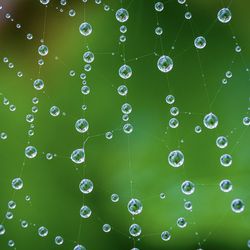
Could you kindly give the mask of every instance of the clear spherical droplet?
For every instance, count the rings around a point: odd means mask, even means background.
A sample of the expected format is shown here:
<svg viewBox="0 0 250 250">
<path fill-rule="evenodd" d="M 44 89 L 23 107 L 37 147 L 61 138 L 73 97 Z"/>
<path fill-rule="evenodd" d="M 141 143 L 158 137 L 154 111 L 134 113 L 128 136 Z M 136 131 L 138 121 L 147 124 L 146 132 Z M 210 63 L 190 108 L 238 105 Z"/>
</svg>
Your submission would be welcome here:
<svg viewBox="0 0 250 250">
<path fill-rule="evenodd" d="M 87 63 L 92 63 L 94 60 L 94 54 L 90 51 L 86 51 L 88 52 L 85 52 L 83 56 L 83 60 Z"/>
<path fill-rule="evenodd" d="M 177 128 L 179 126 L 179 122 L 178 119 L 174 118 L 171 118 L 169 121 L 169 126 L 172 128 Z"/>
<path fill-rule="evenodd" d="M 219 185 L 220 186 L 220 190 L 224 192 L 230 192 L 231 191 L 233 187 L 231 181 L 229 180 L 222 180 Z"/>
<path fill-rule="evenodd" d="M 44 56 L 46 56 L 47 55 L 49 51 L 47 46 L 43 44 L 38 47 L 38 51 L 39 55 Z"/>
<path fill-rule="evenodd" d="M 27 228 L 28 226 L 28 222 L 24 220 L 22 220 L 21 223 L 21 227 L 23 228 Z"/>
<path fill-rule="evenodd" d="M 216 139 L 216 143 L 217 147 L 222 148 L 223 148 L 227 147 L 228 143 L 228 141 L 226 137 L 224 136 L 220 136 Z"/>
<path fill-rule="evenodd" d="M 157 66 L 160 71 L 166 73 L 172 70 L 173 66 L 173 60 L 168 56 L 164 55 L 160 57 L 157 62 Z"/>
<path fill-rule="evenodd" d="M 40 227 L 39 227 L 38 231 L 38 235 L 42 237 L 46 237 L 48 234 L 48 229 L 46 227 L 42 226 Z"/>
<path fill-rule="evenodd" d="M 161 238 L 163 241 L 167 241 L 171 239 L 171 234 L 167 231 L 163 231 L 161 234 Z"/>
<path fill-rule="evenodd" d="M 168 95 L 165 99 L 166 103 L 171 105 L 172 104 L 175 102 L 175 97 L 172 95 Z"/>
<path fill-rule="evenodd" d="M 83 148 L 79 149 L 77 149 L 73 151 L 71 155 L 71 159 L 74 163 L 79 164 L 83 163 L 85 160 L 85 152 Z"/>
<path fill-rule="evenodd" d="M 229 167 L 232 163 L 232 156 L 228 154 L 223 154 L 220 158 L 220 162 L 222 166 L 227 167 Z"/>
<path fill-rule="evenodd" d="M 133 215 L 137 215 L 141 213 L 143 209 L 143 206 L 140 200 L 136 199 L 135 200 L 134 198 L 130 200 L 127 206 L 129 212 Z"/>
<path fill-rule="evenodd" d="M 132 224 L 129 229 L 129 232 L 131 236 L 136 237 L 140 235 L 142 231 L 140 226 L 137 224 Z"/>
<path fill-rule="evenodd" d="M 195 129 L 196 134 L 197 133 L 201 133 L 202 132 L 202 128 L 200 126 L 196 126 Z"/>
<path fill-rule="evenodd" d="M 133 127 L 130 123 L 126 123 L 125 125 L 124 123 L 123 129 L 124 133 L 129 134 L 133 132 Z"/>
<path fill-rule="evenodd" d="M 83 181 L 82 179 L 79 185 L 79 188 L 82 193 L 87 194 L 91 192 L 92 192 L 93 188 L 93 182 L 91 180 L 87 179 L 83 179 Z"/>
<path fill-rule="evenodd" d="M 56 236 L 55 239 L 55 244 L 58 245 L 62 245 L 64 241 L 62 237 L 60 236 Z"/>
<path fill-rule="evenodd" d="M 23 186 L 23 182 L 21 178 L 16 178 L 12 180 L 12 185 L 13 189 L 18 190 L 22 189 Z"/>
<path fill-rule="evenodd" d="M 112 194 L 111 197 L 111 201 L 115 203 L 119 201 L 119 195 L 117 194 Z"/>
<path fill-rule="evenodd" d="M 250 118 L 248 117 L 244 117 L 243 120 L 243 125 L 248 126 L 250 125 Z"/>
<path fill-rule="evenodd" d="M 217 17 L 220 22 L 223 23 L 227 23 L 231 20 L 232 16 L 231 11 L 227 8 L 222 8 L 222 9 L 218 11 Z"/>
<path fill-rule="evenodd" d="M 194 41 L 194 44 L 197 49 L 203 49 L 206 45 L 206 39 L 202 36 L 197 37 Z"/>
<path fill-rule="evenodd" d="M 185 195 L 190 195 L 194 193 L 195 189 L 195 187 L 194 183 L 193 183 L 190 181 L 186 181 L 182 183 L 181 188 L 182 193 L 187 194 Z"/>
<path fill-rule="evenodd" d="M 131 77 L 132 75 L 132 71 L 131 67 L 125 64 L 123 65 L 119 68 L 119 76 L 124 79 L 127 79 Z"/>
<path fill-rule="evenodd" d="M 15 242 L 13 240 L 9 240 L 8 243 L 9 248 L 10 247 L 14 247 L 15 246 Z"/>
<path fill-rule="evenodd" d="M 7 133 L 3 132 L 0 133 L 0 137 L 2 140 L 6 140 L 8 136 L 7 137 Z"/>
<path fill-rule="evenodd" d="M 231 208 L 233 212 L 238 213 L 240 213 L 244 211 L 245 207 L 244 202 L 240 199 L 234 199 L 231 204 Z"/>
<path fill-rule="evenodd" d="M 108 224 L 104 224 L 102 228 L 105 233 L 107 233 L 111 231 L 111 226 Z"/>
<path fill-rule="evenodd" d="M 173 150 L 175 151 L 171 151 L 168 157 L 168 163 L 172 166 L 176 168 L 177 168 L 183 165 L 184 163 L 184 154 L 179 150 Z"/>
<path fill-rule="evenodd" d="M 122 23 L 127 21 L 129 18 L 129 14 L 127 10 L 123 8 L 119 8 L 121 9 L 118 9 L 115 15 L 117 20 L 120 22 L 122 22 Z"/>
<path fill-rule="evenodd" d="M 192 205 L 191 201 L 186 201 L 184 204 L 184 208 L 189 211 L 192 211 Z"/>
<path fill-rule="evenodd" d="M 122 105 L 121 110 L 123 114 L 130 114 L 132 111 L 132 106 L 128 103 L 126 103 Z"/>
<path fill-rule="evenodd" d="M 0 225 L 0 235 L 4 235 L 5 231 L 5 227 L 1 224 Z"/>
<path fill-rule="evenodd" d="M 44 5 L 46 5 L 51 1 L 49 0 L 40 0 L 40 3 Z"/>
<path fill-rule="evenodd" d="M 177 226 L 181 228 L 183 228 L 187 226 L 187 222 L 186 222 L 185 218 L 181 217 L 177 219 Z"/>
<path fill-rule="evenodd" d="M 88 121 L 87 120 L 82 118 L 82 119 L 77 120 L 75 124 L 75 126 L 76 130 L 80 133 L 84 133 L 88 131 L 89 127 Z"/>
<path fill-rule="evenodd" d="M 79 244 L 75 246 L 73 250 L 85 250 L 87 249 L 83 246 Z"/>
<path fill-rule="evenodd" d="M 177 116 L 179 113 L 179 109 L 176 107 L 172 107 L 170 110 L 170 114 L 173 116 Z"/>
<path fill-rule="evenodd" d="M 89 23 L 85 22 L 83 23 L 79 26 L 79 29 L 80 33 L 84 36 L 89 36 L 92 32 L 92 27 Z"/>
<path fill-rule="evenodd" d="M 119 86 L 117 90 L 119 95 L 123 96 L 127 95 L 128 91 L 128 88 L 124 85 L 120 85 L 122 86 Z"/>
<path fill-rule="evenodd" d="M 163 29 L 160 27 L 156 27 L 155 30 L 155 34 L 158 35 L 162 35 L 163 33 Z"/>
<path fill-rule="evenodd" d="M 164 4 L 161 2 L 156 2 L 154 6 L 156 11 L 159 12 L 163 11 L 164 8 Z"/>
<path fill-rule="evenodd" d="M 36 90 L 40 90 L 44 88 L 44 84 L 43 80 L 40 79 L 36 79 L 33 83 L 33 85 Z"/>
<path fill-rule="evenodd" d="M 59 107 L 55 106 L 53 106 L 49 109 L 51 110 L 49 111 L 51 115 L 55 117 L 59 115 L 60 114 L 60 110 Z"/>
<path fill-rule="evenodd" d="M 37 149 L 33 146 L 29 146 L 25 148 L 25 155 L 26 157 L 31 159 L 32 158 L 36 157 L 37 153 Z"/>
<path fill-rule="evenodd" d="M 11 209 L 15 209 L 16 207 L 16 203 L 12 200 L 8 202 L 8 208 Z"/>
<path fill-rule="evenodd" d="M 206 115 L 205 116 L 203 120 L 203 122 L 206 128 L 211 129 L 213 129 L 217 127 L 218 125 L 218 120 L 217 116 L 212 113 L 210 113 Z"/>
<path fill-rule="evenodd" d="M 106 139 L 108 139 L 109 140 L 113 138 L 113 133 L 110 131 L 106 132 L 105 135 Z"/>
<path fill-rule="evenodd" d="M 85 219 L 90 217 L 92 213 L 91 209 L 87 206 L 85 205 L 83 205 L 80 210 L 80 215 L 82 218 L 86 218 Z"/>
<path fill-rule="evenodd" d="M 189 20 L 190 18 L 191 20 L 192 16 L 191 12 L 186 12 L 185 14 L 185 18 Z"/>
</svg>

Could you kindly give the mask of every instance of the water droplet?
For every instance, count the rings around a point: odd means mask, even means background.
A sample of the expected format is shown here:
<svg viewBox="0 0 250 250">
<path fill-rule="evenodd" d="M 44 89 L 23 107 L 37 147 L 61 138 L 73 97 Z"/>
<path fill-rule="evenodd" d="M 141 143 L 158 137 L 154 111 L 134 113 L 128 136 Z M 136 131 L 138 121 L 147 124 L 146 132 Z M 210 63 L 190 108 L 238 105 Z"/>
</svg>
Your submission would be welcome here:
<svg viewBox="0 0 250 250">
<path fill-rule="evenodd" d="M 135 200 L 134 198 L 130 200 L 127 206 L 129 212 L 133 215 L 137 215 L 141 213 L 143 209 L 143 206 L 140 200 L 136 199 Z"/>
<path fill-rule="evenodd" d="M 203 122 L 206 128 L 207 127 L 209 129 L 213 129 L 217 127 L 218 123 L 218 119 L 217 116 L 212 113 L 210 113 L 206 115 L 205 116 L 203 120 Z"/>
<path fill-rule="evenodd" d="M 219 11 L 217 15 L 218 20 L 222 23 L 227 23 L 231 20 L 232 16 L 231 11 L 227 8 L 223 8 L 220 10 Z"/>
<path fill-rule="evenodd" d="M 91 180 L 87 179 L 84 179 L 80 182 L 79 187 L 80 191 L 85 194 L 91 193 L 93 189 L 93 182 Z"/>
<path fill-rule="evenodd" d="M 90 217 L 92 213 L 91 209 L 87 206 L 85 205 L 83 205 L 80 210 L 80 215 L 82 218 L 86 218 L 85 219 Z"/>
<path fill-rule="evenodd" d="M 166 73 L 172 70 L 173 66 L 173 60 L 168 56 L 164 55 L 160 57 L 157 62 L 157 66 L 160 71 Z"/>
<path fill-rule="evenodd" d="M 89 36 L 92 32 L 92 27 L 89 23 L 85 22 L 83 23 L 79 26 L 79 29 L 80 33 L 84 36 Z"/>
<path fill-rule="evenodd" d="M 194 41 L 194 44 L 197 49 L 203 49 L 206 45 L 206 39 L 202 36 L 197 37 Z"/>
<path fill-rule="evenodd" d="M 129 229 L 129 232 L 131 236 L 136 237 L 140 235 L 142 231 L 140 226 L 137 224 L 132 224 Z"/>
<path fill-rule="evenodd" d="M 171 151 L 168 157 L 168 161 L 170 165 L 176 168 L 177 168 L 183 165 L 184 163 L 184 157 L 183 153 L 179 150 L 173 150 L 175 151 Z"/>
<path fill-rule="evenodd" d="M 244 202 L 240 199 L 234 199 L 231 204 L 231 208 L 233 212 L 238 213 L 240 213 L 244 211 L 245 207 Z"/>
<path fill-rule="evenodd" d="M 13 189 L 18 190 L 22 189 L 23 186 L 23 182 L 21 178 L 16 178 L 12 180 L 12 185 Z"/>
<path fill-rule="evenodd" d="M 74 163 L 79 164 L 83 163 L 85 160 L 85 153 L 84 149 L 77 149 L 73 151 L 71 155 L 71 159 Z"/>
<path fill-rule="evenodd" d="M 194 193 L 195 189 L 195 187 L 194 183 L 193 183 L 190 181 L 186 181 L 182 183 L 181 188 L 182 193 L 187 194 L 185 195 L 190 195 Z"/>
<path fill-rule="evenodd" d="M 117 20 L 117 21 L 122 22 L 122 23 L 127 21 L 129 18 L 129 14 L 127 10 L 123 8 L 119 8 L 121 9 L 118 9 L 115 15 Z"/>
</svg>

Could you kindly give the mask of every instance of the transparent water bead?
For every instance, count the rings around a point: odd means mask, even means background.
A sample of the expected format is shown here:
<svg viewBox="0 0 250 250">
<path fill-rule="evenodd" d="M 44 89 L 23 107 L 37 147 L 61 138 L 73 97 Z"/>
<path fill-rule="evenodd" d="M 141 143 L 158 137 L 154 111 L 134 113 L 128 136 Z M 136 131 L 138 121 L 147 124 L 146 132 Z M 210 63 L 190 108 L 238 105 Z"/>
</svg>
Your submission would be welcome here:
<svg viewBox="0 0 250 250">
<path fill-rule="evenodd" d="M 75 250 L 86 250 L 86 248 L 82 245 L 79 244 L 77 245 L 72 249 Z"/>
<path fill-rule="evenodd" d="M 140 200 L 134 198 L 130 200 L 127 206 L 129 212 L 133 215 L 137 215 L 141 213 L 143 209 L 143 206 Z"/>
<path fill-rule="evenodd" d="M 84 133 L 88 131 L 89 127 L 89 124 L 87 120 L 83 118 L 79 119 L 78 119 L 75 124 L 75 126 L 76 130 L 80 133 Z"/>
<path fill-rule="evenodd" d="M 172 70 L 173 68 L 173 60 L 168 56 L 164 55 L 160 57 L 157 62 L 157 66 L 158 68 L 161 72 L 166 73 Z"/>
<path fill-rule="evenodd" d="M 21 178 L 14 178 L 12 181 L 12 185 L 13 189 L 18 190 L 22 189 L 23 185 L 23 182 Z"/>
<path fill-rule="evenodd" d="M 195 190 L 195 186 L 193 182 L 192 184 L 192 182 L 187 180 L 188 181 L 184 181 L 181 186 L 181 190 L 183 194 L 189 195 L 193 194 Z"/>
<path fill-rule="evenodd" d="M 47 46 L 43 44 L 38 47 L 38 51 L 39 55 L 44 56 L 46 56 L 47 55 L 49 51 Z"/>
<path fill-rule="evenodd" d="M 225 167 L 229 167 L 232 163 L 232 156 L 229 154 L 224 154 L 220 157 L 220 161 L 221 165 Z"/>
<path fill-rule="evenodd" d="M 44 84 L 43 80 L 39 79 L 36 79 L 33 83 L 34 88 L 37 90 L 42 90 L 44 88 Z"/>
<path fill-rule="evenodd" d="M 233 212 L 238 213 L 240 213 L 244 211 L 245 207 L 245 206 L 244 202 L 240 199 L 234 199 L 231 204 L 231 208 Z"/>
<path fill-rule="evenodd" d="M 197 37 L 194 41 L 194 44 L 197 49 L 203 49 L 206 45 L 206 39 L 202 36 Z"/>
<path fill-rule="evenodd" d="M 79 149 L 77 149 L 73 151 L 71 155 L 71 159 L 74 163 L 79 164 L 83 163 L 85 160 L 85 152 L 83 148 Z"/>
<path fill-rule="evenodd" d="M 164 4 L 161 2 L 156 2 L 154 6 L 156 11 L 158 12 L 162 12 L 164 9 Z"/>
<path fill-rule="evenodd" d="M 137 224 L 132 224 L 129 229 L 129 232 L 131 236 L 136 237 L 140 235 L 142 231 L 140 226 Z"/>
<path fill-rule="evenodd" d="M 5 233 L 5 229 L 4 225 L 0 224 L 0 235 L 4 235 Z"/>
<path fill-rule="evenodd" d="M 86 219 L 90 217 L 92 213 L 91 209 L 87 206 L 85 205 L 83 205 L 80 210 L 80 215 L 81 217 Z"/>
<path fill-rule="evenodd" d="M 222 180 L 219 185 L 220 186 L 220 190 L 224 192 L 229 192 L 231 191 L 233 187 L 231 181 L 226 179 L 224 180 Z"/>
<path fill-rule="evenodd" d="M 226 148 L 228 144 L 228 141 L 226 137 L 224 136 L 220 136 L 216 139 L 216 143 L 217 147 L 222 148 Z"/>
<path fill-rule="evenodd" d="M 167 231 L 163 231 L 161 234 L 161 238 L 163 241 L 167 241 L 171 239 L 171 234 Z"/>
<path fill-rule="evenodd" d="M 119 76 L 124 79 L 129 79 L 132 75 L 132 71 L 131 67 L 125 64 L 123 65 L 119 68 Z"/>
<path fill-rule="evenodd" d="M 87 194 L 91 193 L 94 187 L 93 182 L 91 180 L 87 179 L 83 179 L 83 181 L 82 179 L 79 185 L 79 188 L 82 193 Z"/>
<path fill-rule="evenodd" d="M 127 10 L 123 8 L 119 8 L 121 9 L 118 9 L 115 15 L 117 20 L 120 22 L 124 23 L 125 22 L 129 19 L 129 14 Z"/>
<path fill-rule="evenodd" d="M 55 239 L 55 244 L 58 245 L 62 245 L 64 241 L 62 237 L 60 236 L 56 236 Z"/>
<path fill-rule="evenodd" d="M 25 156 L 30 159 L 35 158 L 37 154 L 37 149 L 33 146 L 29 146 L 25 148 Z"/>
<path fill-rule="evenodd" d="M 89 36 L 92 32 L 92 26 L 87 22 L 82 23 L 79 27 L 79 30 L 82 35 L 85 36 Z"/>
<path fill-rule="evenodd" d="M 220 22 L 222 23 L 226 23 L 230 22 L 230 21 L 232 17 L 231 11 L 227 8 L 222 8 L 222 9 L 218 11 L 217 17 Z"/>
<path fill-rule="evenodd" d="M 104 224 L 102 228 L 105 233 L 107 233 L 111 231 L 111 226 L 108 224 Z"/>
<path fill-rule="evenodd" d="M 38 235 L 42 237 L 46 237 L 48 234 L 48 229 L 46 227 L 42 226 L 43 227 L 39 227 L 38 231 Z"/>
<path fill-rule="evenodd" d="M 179 150 L 173 150 L 175 151 L 171 151 L 168 157 L 168 163 L 173 167 L 177 168 L 183 165 L 184 163 L 184 154 Z"/>
<path fill-rule="evenodd" d="M 212 113 L 210 113 L 206 115 L 205 116 L 203 120 L 203 122 L 206 128 L 211 129 L 215 129 L 218 125 L 218 119 L 216 115 Z"/>
</svg>

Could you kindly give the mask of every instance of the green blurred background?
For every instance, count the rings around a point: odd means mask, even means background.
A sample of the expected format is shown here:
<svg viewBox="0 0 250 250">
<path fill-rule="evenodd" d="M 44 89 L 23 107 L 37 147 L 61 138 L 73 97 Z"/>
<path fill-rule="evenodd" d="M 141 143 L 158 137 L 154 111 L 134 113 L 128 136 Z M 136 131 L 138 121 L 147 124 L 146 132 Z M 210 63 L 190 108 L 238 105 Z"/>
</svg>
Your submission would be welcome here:
<svg viewBox="0 0 250 250">
<path fill-rule="evenodd" d="M 158 14 L 159 25 L 165 30 L 160 39 L 154 32 L 158 22 L 154 6 L 155 1 L 143 0 L 106 1 L 99 5 L 90 0 L 85 4 L 81 1 L 69 1 L 65 7 L 58 1 L 51 1 L 46 9 L 38 0 L 2 0 L 1 4 L 0 45 L 0 93 L 16 106 L 16 111 L 11 112 L 8 106 L 0 105 L 0 131 L 8 134 L 7 140 L 0 140 L 0 213 L 2 222 L 8 209 L 7 204 L 12 198 L 17 204 L 12 220 L 3 220 L 7 232 L 0 237 L 0 249 L 9 249 L 7 240 L 14 240 L 16 249 L 72 249 L 78 242 L 88 249 L 131 249 L 134 245 L 141 250 L 182 249 L 247 249 L 247 242 L 250 238 L 249 211 L 249 130 L 242 123 L 242 118 L 248 114 L 250 88 L 248 66 L 250 35 L 248 26 L 250 2 L 244 0 L 232 1 L 187 0 L 188 8 L 192 15 L 191 21 L 184 18 L 187 7 L 174 0 L 164 1 L 165 10 Z M 124 45 L 119 45 L 120 25 L 115 19 L 115 11 L 122 6 L 128 9 L 130 15 L 127 25 L 125 49 L 126 60 L 133 70 L 133 76 L 124 82 L 118 75 L 118 69 L 123 63 L 121 57 Z M 43 36 L 45 14 L 46 15 L 44 43 L 49 47 L 49 54 L 44 58 L 45 64 L 41 68 L 40 77 L 45 83 L 44 92 L 37 92 L 32 85 L 39 73 L 37 49 Z M 82 84 L 79 76 L 84 70 L 83 53 L 89 48 L 96 55 L 91 71 L 87 73 L 87 83 L 91 90 L 90 94 L 84 97 L 80 91 Z M 170 105 L 165 103 L 165 97 L 171 93 L 176 97 L 175 105 L 180 109 L 178 129 L 168 128 Z M 128 101 L 134 109 L 129 120 L 135 129 L 129 136 L 122 132 L 121 105 Z M 179 147 L 185 155 L 185 166 L 178 169 L 171 168 L 167 161 L 168 152 Z M 132 180 L 132 197 L 142 200 L 144 211 L 133 220 L 127 209 L 127 203 L 131 197 L 130 186 Z M 39 98 L 38 111 L 35 115 L 35 136 L 28 138 L 29 125 L 25 120 L 26 114 L 31 113 L 32 101 L 35 96 Z M 174 69 L 167 74 L 161 73 L 155 65 L 161 54 L 171 55 L 174 62 Z M 86 162 L 78 167 L 68 158 L 73 150 L 81 147 L 88 136 L 90 136 L 85 146 Z M 208 130 L 202 125 L 203 116 L 210 112 L 215 113 L 219 119 L 219 126 L 214 130 Z M 94 181 L 94 191 L 83 198 L 78 186 L 84 176 Z M 218 10 L 229 5 L 233 16 L 230 24 L 219 23 L 216 19 Z M 86 117 L 90 125 L 89 133 L 82 135 L 76 132 L 74 126 L 76 119 Z M 38 157 L 26 161 L 23 168 L 24 150 L 28 141 L 38 149 Z M 196 192 L 189 197 L 182 194 L 180 189 L 181 183 L 186 180 L 190 180 L 196 184 Z M 241 198 L 245 203 L 245 211 L 240 214 L 233 213 L 229 207 L 233 198 Z M 86 21 L 92 25 L 93 33 L 87 39 L 80 35 L 78 28 L 84 20 L 84 12 Z M 134 221 L 142 227 L 142 237 L 134 240 L 129 237 L 128 228 Z M 194 37 L 202 35 L 207 39 L 207 46 L 197 54 L 193 45 Z M 219 156 L 225 153 L 232 153 L 234 163 L 228 168 L 220 167 Z M 22 168 L 23 189 L 13 194 L 11 183 L 12 179 L 19 176 Z M 223 179 L 231 179 L 234 190 L 227 194 L 220 191 L 219 183 Z M 220 135 L 228 136 L 229 146 L 223 150 L 216 147 L 215 140 Z M 80 219 L 79 210 L 84 203 L 92 209 L 92 216 L 88 219 Z M 125 83 L 130 91 L 127 98 L 117 95 L 117 87 Z M 44 239 L 38 236 L 37 229 L 40 225 L 49 228 L 49 234 Z M 48 111 L 54 104 L 62 110 L 60 117 L 52 117 Z M 185 217 L 189 225 L 182 230 L 176 226 L 176 219 Z M 170 230 L 172 237 L 167 243 L 161 240 L 160 235 L 163 230 Z M 221 84 L 227 70 L 232 70 L 233 76 L 226 85 Z M 55 246 L 54 239 L 56 235 L 61 235 L 65 241 L 62 246 Z M 192 201 L 193 211 L 184 210 L 184 199 Z M 113 228 L 107 235 L 102 230 L 103 223 L 109 223 Z M 120 194 L 119 203 L 112 203 L 110 197 L 112 193 Z M 12 70 L 1 60 L 6 56 L 15 66 Z M 26 229 L 22 229 L 19 222 L 24 219 L 31 225 Z M 110 141 L 105 138 L 105 132 L 114 130 L 113 137 Z M 50 162 L 44 155 L 49 152 L 57 154 Z M 196 134 L 193 129 L 198 125 L 202 126 L 202 133 Z M 242 53 L 235 53 L 236 42 L 242 47 Z M 70 17 L 67 12 L 71 9 L 76 10 L 76 16 Z M 30 42 L 26 37 L 26 33 L 32 33 L 34 37 Z M 76 71 L 76 77 L 68 76 L 71 69 Z M 13 21 L 4 17 L 6 13 L 11 13 Z M 84 103 L 88 106 L 86 112 L 80 108 Z M 159 194 L 166 193 L 166 199 L 161 200 Z M 19 70 L 25 74 L 20 78 L 16 75 Z M 32 196 L 29 203 L 25 199 L 26 194 Z M 109 11 L 104 10 L 104 4 L 111 6 Z M 21 29 L 16 28 L 17 22 L 22 25 Z"/>
</svg>

